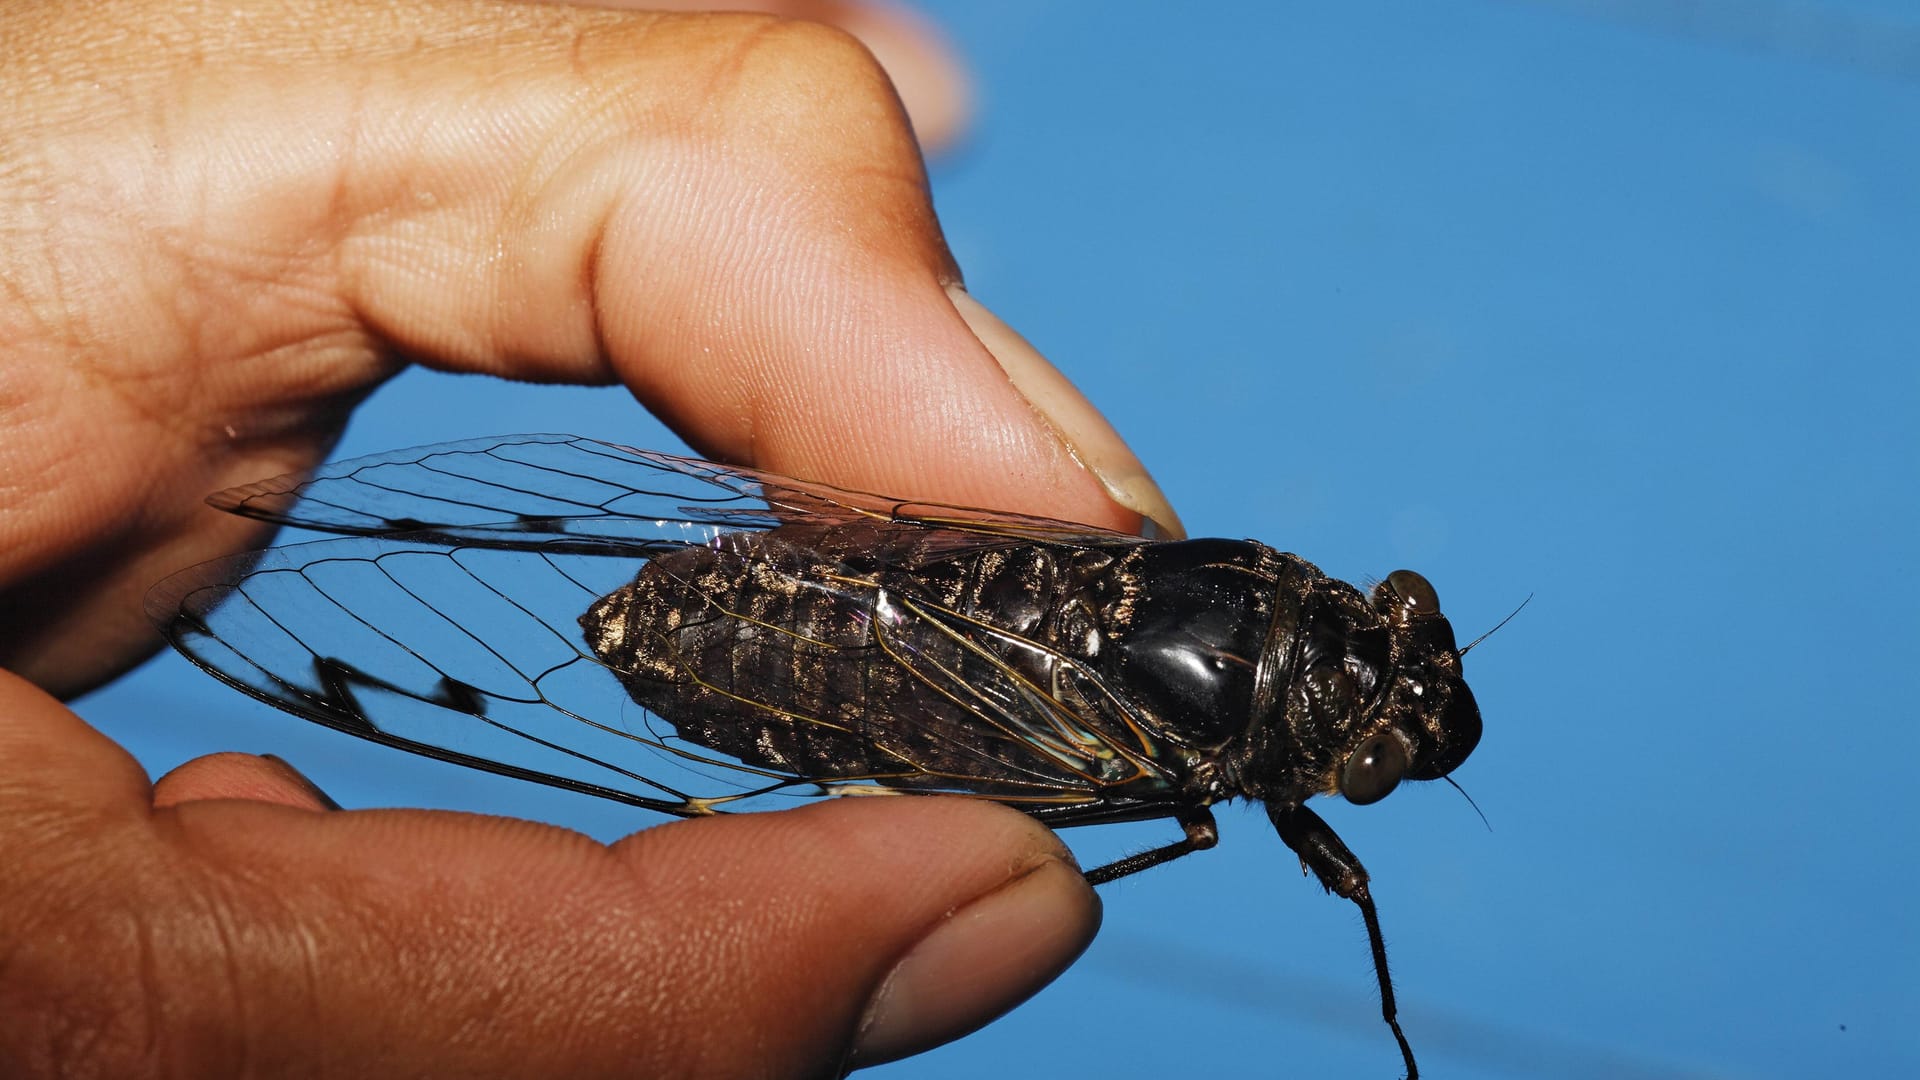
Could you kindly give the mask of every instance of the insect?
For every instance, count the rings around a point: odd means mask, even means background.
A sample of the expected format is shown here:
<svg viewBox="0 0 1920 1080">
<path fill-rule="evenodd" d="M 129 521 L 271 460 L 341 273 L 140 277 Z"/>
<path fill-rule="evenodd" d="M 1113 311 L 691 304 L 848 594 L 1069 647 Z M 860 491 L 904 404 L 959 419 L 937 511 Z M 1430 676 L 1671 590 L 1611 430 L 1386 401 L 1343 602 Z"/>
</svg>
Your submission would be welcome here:
<svg viewBox="0 0 1920 1080">
<path fill-rule="evenodd" d="M 172 575 L 149 594 L 149 612 L 173 644 L 203 669 L 245 693 L 319 723 L 404 750 L 682 816 L 757 809 L 830 795 L 934 793 L 994 799 L 1058 827 L 1172 817 L 1182 838 L 1086 873 L 1099 885 L 1216 844 L 1211 805 L 1237 797 L 1261 801 L 1282 839 L 1326 889 L 1357 904 L 1366 927 L 1386 1019 L 1412 1078 L 1418 1069 L 1400 1025 L 1367 871 L 1306 800 L 1321 793 L 1372 804 L 1405 780 L 1441 779 L 1467 759 L 1482 731 L 1453 632 L 1428 581 L 1402 569 L 1365 593 L 1265 544 L 1216 538 L 1163 542 L 1050 519 L 903 501 L 567 435 L 525 435 L 439 445 L 358 459 L 213 495 L 216 508 L 337 536 L 218 561 Z"/>
</svg>

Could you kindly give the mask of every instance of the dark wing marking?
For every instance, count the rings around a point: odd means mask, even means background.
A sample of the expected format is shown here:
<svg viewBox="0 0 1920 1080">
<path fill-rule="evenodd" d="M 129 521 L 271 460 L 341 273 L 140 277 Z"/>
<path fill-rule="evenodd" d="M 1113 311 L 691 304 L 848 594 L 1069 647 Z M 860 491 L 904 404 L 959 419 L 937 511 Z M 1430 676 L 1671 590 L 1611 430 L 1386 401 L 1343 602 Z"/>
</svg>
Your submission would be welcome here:
<svg viewBox="0 0 1920 1080">
<path fill-rule="evenodd" d="M 673 786 L 674 771 L 649 779 L 650 746 L 639 710 L 578 640 L 577 614 L 605 591 L 620 586 L 642 560 L 601 554 L 447 547 L 441 537 L 418 543 L 404 536 L 323 540 L 211 562 L 168 577 L 148 597 L 149 614 L 172 643 L 195 664 L 239 690 L 307 719 L 377 742 L 461 764 L 674 813 L 687 813 L 691 794 Z"/>
<path fill-rule="evenodd" d="M 447 544 L 536 545 L 558 540 L 625 542 L 658 520 L 674 520 L 716 532 L 771 528 L 797 520 L 840 522 L 867 519 L 948 529 L 956 549 L 1013 539 L 1074 543 L 1138 542 L 1138 538 L 1087 525 L 979 509 L 907 501 L 575 436 L 534 434 L 477 439 L 391 452 L 327 465 L 311 473 L 289 475 L 220 492 L 207 500 L 217 508 L 266 521 L 349 535 L 411 532 L 424 542 L 442 537 Z"/>
</svg>

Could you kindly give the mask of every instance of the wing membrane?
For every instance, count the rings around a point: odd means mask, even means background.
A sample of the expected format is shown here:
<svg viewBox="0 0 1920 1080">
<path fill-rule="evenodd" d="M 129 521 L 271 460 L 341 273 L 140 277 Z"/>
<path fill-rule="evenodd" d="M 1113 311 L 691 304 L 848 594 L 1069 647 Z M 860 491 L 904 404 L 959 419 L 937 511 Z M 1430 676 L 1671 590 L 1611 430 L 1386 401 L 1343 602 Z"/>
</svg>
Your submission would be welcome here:
<svg viewBox="0 0 1920 1080">
<path fill-rule="evenodd" d="M 1037 539 L 1120 547 L 1140 540 L 1071 523 L 893 500 L 569 436 L 517 436 L 395 452 L 225 492 L 210 502 L 248 516 L 340 533 L 343 537 L 216 561 L 167 578 L 149 597 L 149 613 L 181 652 L 231 686 L 315 722 L 417 753 L 681 815 L 778 805 L 798 797 L 907 790 L 961 793 L 1062 811 L 1094 809 L 1117 788 L 1150 789 L 1163 781 L 1153 763 L 1160 742 L 1090 670 L 1065 656 L 899 586 L 884 588 L 803 542 L 846 522 L 885 523 L 877 534 L 905 536 L 892 554 L 903 565 Z M 629 689 L 633 674 L 595 649 L 581 616 L 632 582 L 651 561 L 695 548 L 730 552 L 743 576 L 806 596 L 813 625 L 839 628 L 831 641 L 766 626 L 716 592 L 687 600 L 725 626 L 669 678 L 713 682 L 717 670 L 749 675 L 721 691 L 723 718 L 650 712 Z M 822 684 L 871 687 L 847 716 L 808 711 Z"/>
<path fill-rule="evenodd" d="M 214 507 L 262 520 L 351 536 L 411 532 L 423 541 L 442 536 L 448 544 L 536 544 L 558 539 L 626 541 L 661 519 L 721 531 L 767 529 L 798 520 L 833 522 L 872 520 L 926 525 L 951 531 L 955 547 L 1014 539 L 1106 543 L 1140 539 L 1087 525 L 980 509 L 907 501 L 569 435 L 536 434 L 465 440 L 354 459 L 217 493 L 208 500 Z"/>
</svg>

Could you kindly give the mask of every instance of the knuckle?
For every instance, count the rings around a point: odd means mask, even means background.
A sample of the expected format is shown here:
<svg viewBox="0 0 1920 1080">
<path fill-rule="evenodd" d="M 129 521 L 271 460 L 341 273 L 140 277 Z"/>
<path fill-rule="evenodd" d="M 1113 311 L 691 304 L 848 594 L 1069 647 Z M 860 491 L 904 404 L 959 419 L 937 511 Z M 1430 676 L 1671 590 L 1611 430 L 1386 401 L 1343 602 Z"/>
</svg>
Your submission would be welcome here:
<svg viewBox="0 0 1920 1080">
<path fill-rule="evenodd" d="M 10 895 L 0 909 L 8 928 L 0 940 L 0 1016 L 0 1074 L 23 1077 L 83 1075 L 146 1076 L 161 1071 L 158 1047 L 162 1044 L 159 1017 L 164 1008 L 150 951 L 151 931 L 140 912 L 99 904 L 94 890 L 65 888 L 59 878 L 41 881 L 33 896 Z"/>
<path fill-rule="evenodd" d="M 834 27 L 803 21 L 767 18 L 743 20 L 712 65 L 711 97 L 704 102 L 700 115 L 725 128 L 730 146 L 780 160 L 798 154 L 802 161 L 836 157 L 855 158 L 868 167 L 908 159 L 918 168 L 918 151 L 907 119 L 885 70 L 856 38 Z"/>
<path fill-rule="evenodd" d="M 0 1051 L 0 1074 L 8 1077 L 205 1075 L 227 1072 L 247 1058 L 250 1003 L 263 999 L 256 965 L 246 964 L 233 946 L 247 937 L 240 913 L 219 883 L 168 859 L 132 859 L 101 836 L 62 844 L 63 857 L 11 875 L 10 888 L 0 889 Z"/>
</svg>

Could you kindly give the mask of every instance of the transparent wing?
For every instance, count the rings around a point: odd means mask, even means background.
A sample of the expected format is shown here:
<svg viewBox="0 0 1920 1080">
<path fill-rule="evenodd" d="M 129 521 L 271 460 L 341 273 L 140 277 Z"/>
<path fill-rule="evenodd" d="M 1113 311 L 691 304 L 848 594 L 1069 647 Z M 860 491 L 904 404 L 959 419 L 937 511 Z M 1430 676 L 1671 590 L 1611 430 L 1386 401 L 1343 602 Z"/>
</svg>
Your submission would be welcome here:
<svg viewBox="0 0 1920 1080">
<path fill-rule="evenodd" d="M 399 535 L 304 543 L 203 564 L 163 580 L 148 596 L 148 613 L 175 648 L 213 676 L 269 704 L 349 734 L 457 763 L 672 812 L 690 797 L 670 785 L 646 779 L 646 720 L 580 642 L 576 619 L 604 591 L 622 586 L 645 556 L 581 553 L 563 542 L 553 550 L 449 546 L 445 537 Z"/>
<path fill-rule="evenodd" d="M 1092 543 L 1139 542 L 1137 538 L 1087 525 L 995 511 L 902 500 L 569 435 L 535 434 L 484 438 L 402 450 L 331 464 L 311 473 L 284 476 L 220 492 L 207 500 L 217 508 L 271 522 L 354 536 L 414 532 L 422 540 L 526 546 L 566 539 L 619 541 L 649 534 L 652 521 L 668 519 L 727 530 L 765 529 L 801 519 L 824 521 L 880 520 L 947 528 L 954 546 L 1018 539 Z"/>
<path fill-rule="evenodd" d="M 818 795 L 936 791 L 975 795 L 1065 813 L 1133 803 L 1171 785 L 1158 760 L 1164 744 L 1098 676 L 1072 658 L 919 594 L 894 573 L 883 587 L 872 566 L 900 569 L 985 546 L 1034 542 L 1125 546 L 1138 538 L 1036 519 L 900 502 L 566 436 L 527 436 L 440 446 L 340 464 L 309 477 L 259 483 L 218 496 L 215 504 L 263 518 L 358 534 L 217 561 L 171 576 L 149 595 L 149 613 L 176 647 L 214 676 L 270 704 L 354 735 L 447 760 L 682 815 L 767 806 Z M 649 662 L 609 652 L 590 611 L 614 603 L 652 561 L 679 567 L 689 555 L 705 561 L 703 575 L 671 570 L 681 615 L 700 612 L 696 637 L 647 622 L 623 627 L 656 638 Z M 869 526 L 883 557 L 860 573 L 805 542 L 849 523 Z M 753 588 L 795 598 L 793 627 L 771 627 L 751 609 Z M 858 701 L 820 690 L 859 686 Z"/>
</svg>

